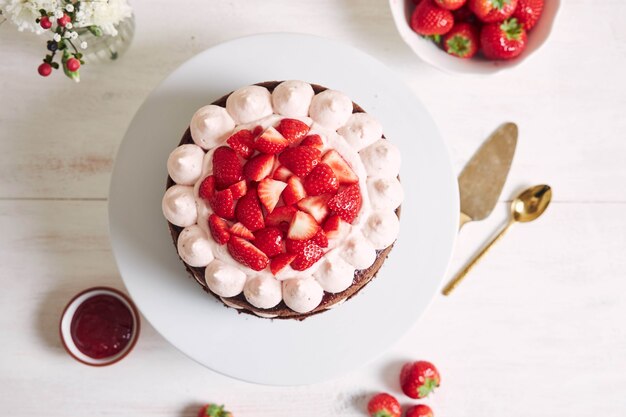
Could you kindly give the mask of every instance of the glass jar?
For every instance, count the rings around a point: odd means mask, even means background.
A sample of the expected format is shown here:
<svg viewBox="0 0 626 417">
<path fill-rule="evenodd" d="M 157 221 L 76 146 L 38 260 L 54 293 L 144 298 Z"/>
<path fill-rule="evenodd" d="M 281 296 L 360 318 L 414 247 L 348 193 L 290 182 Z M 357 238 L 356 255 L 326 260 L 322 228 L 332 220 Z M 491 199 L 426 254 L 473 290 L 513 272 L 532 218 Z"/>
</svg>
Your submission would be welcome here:
<svg viewBox="0 0 626 417">
<path fill-rule="evenodd" d="M 118 32 L 117 36 L 103 35 L 98 36 L 86 28 L 82 28 L 77 30 L 81 42 L 87 42 L 87 49 L 83 50 L 83 58 L 86 63 L 99 63 L 116 60 L 127 51 L 133 39 L 135 28 L 135 19 L 133 14 L 130 17 L 123 20 L 116 26 Z"/>
</svg>

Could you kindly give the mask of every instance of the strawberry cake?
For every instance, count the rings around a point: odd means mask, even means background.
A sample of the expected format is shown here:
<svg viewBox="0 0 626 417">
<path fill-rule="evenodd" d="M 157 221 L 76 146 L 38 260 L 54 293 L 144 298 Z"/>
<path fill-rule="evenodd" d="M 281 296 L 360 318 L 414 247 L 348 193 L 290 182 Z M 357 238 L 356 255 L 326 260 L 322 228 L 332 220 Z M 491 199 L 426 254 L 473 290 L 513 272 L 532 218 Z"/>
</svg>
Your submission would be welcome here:
<svg viewBox="0 0 626 417">
<path fill-rule="evenodd" d="M 173 150 L 167 161 L 168 179 L 162 205 L 178 254 L 189 272 L 204 289 L 229 307 L 265 318 L 302 319 L 336 306 L 353 296 L 373 278 L 386 260 L 399 233 L 399 209 L 403 199 L 403 191 L 399 180 L 400 152 L 384 135 L 381 124 L 341 92 L 300 81 L 266 82 L 241 88 L 196 111 L 178 147 Z"/>
</svg>

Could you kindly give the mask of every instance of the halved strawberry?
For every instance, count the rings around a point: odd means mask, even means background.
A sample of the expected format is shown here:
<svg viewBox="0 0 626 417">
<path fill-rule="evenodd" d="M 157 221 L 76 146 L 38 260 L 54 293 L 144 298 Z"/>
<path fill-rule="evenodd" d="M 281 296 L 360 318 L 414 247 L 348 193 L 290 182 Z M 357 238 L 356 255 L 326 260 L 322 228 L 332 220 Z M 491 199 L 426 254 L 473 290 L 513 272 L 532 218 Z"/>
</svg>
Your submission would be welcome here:
<svg viewBox="0 0 626 417">
<path fill-rule="evenodd" d="M 300 254 L 308 241 L 304 240 L 294 240 L 287 238 L 285 241 L 286 251 L 289 253 L 296 254 Z"/>
<path fill-rule="evenodd" d="M 242 224 L 242 223 L 238 222 L 231 226 L 229 230 L 231 234 L 242 238 L 248 240 L 253 240 L 255 239 L 255 235 L 247 228 Z"/>
<path fill-rule="evenodd" d="M 301 211 L 297 211 L 291 221 L 288 232 L 287 237 L 294 240 L 307 240 L 312 238 L 319 231 L 320 227 L 312 216 L 305 212 Z"/>
<path fill-rule="evenodd" d="M 306 177 L 311 171 L 320 161 L 321 153 L 318 149 L 308 146 L 297 146 L 299 147 L 285 149 L 279 156 L 279 161 L 286 167 L 296 175 L 302 178 Z"/>
<path fill-rule="evenodd" d="M 295 204 L 302 199 L 307 195 L 302 182 L 297 176 L 291 176 L 287 181 L 287 185 L 282 194 L 283 201 L 285 205 L 291 205 Z"/>
<path fill-rule="evenodd" d="M 243 170 L 243 175 L 247 180 L 254 181 L 260 181 L 264 178 L 270 175 L 273 168 L 274 162 L 274 155 L 264 154 L 259 154 L 251 159 L 244 165 Z"/>
<path fill-rule="evenodd" d="M 295 270 L 300 271 L 305 270 L 312 266 L 316 262 L 324 255 L 323 249 L 315 243 L 311 241 L 306 241 L 301 251 L 291 263 L 291 267 Z"/>
<path fill-rule="evenodd" d="M 328 238 L 327 237 L 325 233 L 321 228 L 318 233 L 311 239 L 312 242 L 323 248 L 327 248 L 329 244 Z"/>
<path fill-rule="evenodd" d="M 271 213 L 274 209 L 280 198 L 281 194 L 287 185 L 287 183 L 269 178 L 264 178 L 258 185 L 258 195 L 261 202 L 268 212 Z"/>
<path fill-rule="evenodd" d="M 204 179 L 200 185 L 199 190 L 199 196 L 208 201 L 215 191 L 215 178 L 213 175 L 209 175 Z"/>
<path fill-rule="evenodd" d="M 279 132 L 291 143 L 295 142 L 306 136 L 310 129 L 308 125 L 300 120 L 286 118 L 281 120 L 276 129 Z"/>
<path fill-rule="evenodd" d="M 285 167 L 281 165 L 279 165 L 275 170 L 273 174 L 273 179 L 285 182 L 294 174 Z"/>
<path fill-rule="evenodd" d="M 305 179 L 304 184 L 305 189 L 308 195 L 315 196 L 327 193 L 334 194 L 339 190 L 339 182 L 334 172 L 329 165 L 322 163 L 318 163 Z"/>
<path fill-rule="evenodd" d="M 254 232 L 255 239 L 254 244 L 270 258 L 280 254 L 283 250 L 283 234 L 277 227 L 267 227 Z"/>
<path fill-rule="evenodd" d="M 343 220 L 351 224 L 357 216 L 362 204 L 362 199 L 358 184 L 354 184 L 340 191 L 328 202 L 328 206 L 332 212 L 338 215 Z"/>
<path fill-rule="evenodd" d="M 226 146 L 221 146 L 216 149 L 213 155 L 213 175 L 214 175 L 217 188 L 221 190 L 226 188 L 242 179 L 242 168 L 238 157 L 234 150 Z"/>
<path fill-rule="evenodd" d="M 209 203 L 215 214 L 226 219 L 233 219 L 235 211 L 235 206 L 233 197 L 232 192 L 229 188 L 224 190 L 215 192 L 209 199 Z"/>
<path fill-rule="evenodd" d="M 275 154 L 279 153 L 291 143 L 284 137 L 273 127 L 269 127 L 258 137 L 256 139 L 254 143 L 254 148 L 260 152 L 268 154 Z"/>
<path fill-rule="evenodd" d="M 292 220 L 297 210 L 295 207 L 289 206 L 282 206 L 274 209 L 272 213 L 267 216 L 265 220 L 266 226 L 274 226 L 285 232 L 287 231 Z"/>
<path fill-rule="evenodd" d="M 300 144 L 302 146 L 310 146 L 319 149 L 320 151 L 324 148 L 324 144 L 322 139 L 319 134 L 314 134 L 312 135 L 307 135 Z"/>
<path fill-rule="evenodd" d="M 340 184 L 353 184 L 358 182 L 358 178 L 350 166 L 345 160 L 338 152 L 334 150 L 330 150 L 324 154 L 321 161 L 331 167 L 337 178 Z"/>
<path fill-rule="evenodd" d="M 254 151 L 253 144 L 255 136 L 250 130 L 244 129 L 235 133 L 228 138 L 227 142 L 229 145 L 237 154 L 246 159 L 248 159 L 253 155 Z"/>
<path fill-rule="evenodd" d="M 242 197 L 242 196 L 246 194 L 247 190 L 247 184 L 245 180 L 243 180 L 234 184 L 229 187 L 233 195 L 233 199 L 236 200 Z"/>
<path fill-rule="evenodd" d="M 301 200 L 297 203 L 297 207 L 311 215 L 315 219 L 318 224 L 322 224 L 330 212 L 327 204 L 330 199 L 333 196 L 329 194 L 323 194 L 323 195 L 307 197 Z"/>
<path fill-rule="evenodd" d="M 268 265 L 269 261 L 267 256 L 250 242 L 236 236 L 231 236 L 227 246 L 229 252 L 234 259 L 240 263 L 249 267 L 254 270 L 259 271 L 264 269 Z"/>
<path fill-rule="evenodd" d="M 265 225 L 263 215 L 257 194 L 257 190 L 254 188 L 250 188 L 245 196 L 239 199 L 235 209 L 235 214 L 238 221 L 240 222 L 251 231 L 253 232 L 266 226 Z"/>
<path fill-rule="evenodd" d="M 230 231 L 229 233 L 228 223 L 223 219 L 215 214 L 211 214 L 209 217 L 208 222 L 209 229 L 212 236 L 216 242 L 223 245 L 227 243 L 230 237 Z"/>
<path fill-rule="evenodd" d="M 272 274 L 276 275 L 287 266 L 296 258 L 296 254 L 287 253 L 283 253 L 276 256 L 270 260 L 270 270 Z"/>
<path fill-rule="evenodd" d="M 338 236 L 340 230 L 344 222 L 337 214 L 332 214 L 326 221 L 323 226 L 323 229 L 328 239 L 332 239 Z"/>
</svg>

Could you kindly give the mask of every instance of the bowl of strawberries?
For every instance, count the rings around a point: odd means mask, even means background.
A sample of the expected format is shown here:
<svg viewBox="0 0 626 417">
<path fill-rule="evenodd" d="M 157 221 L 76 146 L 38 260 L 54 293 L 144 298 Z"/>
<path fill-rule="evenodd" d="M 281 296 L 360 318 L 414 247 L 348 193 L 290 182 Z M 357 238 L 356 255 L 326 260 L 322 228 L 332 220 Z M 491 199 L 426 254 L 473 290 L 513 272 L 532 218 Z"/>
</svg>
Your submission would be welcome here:
<svg viewBox="0 0 626 417">
<path fill-rule="evenodd" d="M 560 0 L 390 0 L 390 6 L 395 23 L 402 38 L 421 59 L 438 68 L 449 72 L 475 74 L 489 74 L 518 65 L 545 43 L 551 31 L 560 6 Z"/>
</svg>

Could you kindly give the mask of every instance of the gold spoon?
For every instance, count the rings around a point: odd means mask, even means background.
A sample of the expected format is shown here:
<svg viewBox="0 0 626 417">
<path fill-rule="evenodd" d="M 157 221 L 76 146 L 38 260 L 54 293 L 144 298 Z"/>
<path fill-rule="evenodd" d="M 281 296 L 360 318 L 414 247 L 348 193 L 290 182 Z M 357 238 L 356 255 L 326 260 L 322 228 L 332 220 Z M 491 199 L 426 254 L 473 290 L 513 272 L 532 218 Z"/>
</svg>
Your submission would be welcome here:
<svg viewBox="0 0 626 417">
<path fill-rule="evenodd" d="M 495 237 L 446 285 L 442 291 L 443 294 L 447 296 L 456 288 L 474 266 L 505 233 L 515 222 L 530 222 L 540 217 L 544 212 L 550 203 L 552 196 L 551 188 L 547 185 L 536 185 L 525 190 L 514 199 L 511 205 L 511 213 L 512 215 L 507 223 Z"/>
</svg>

